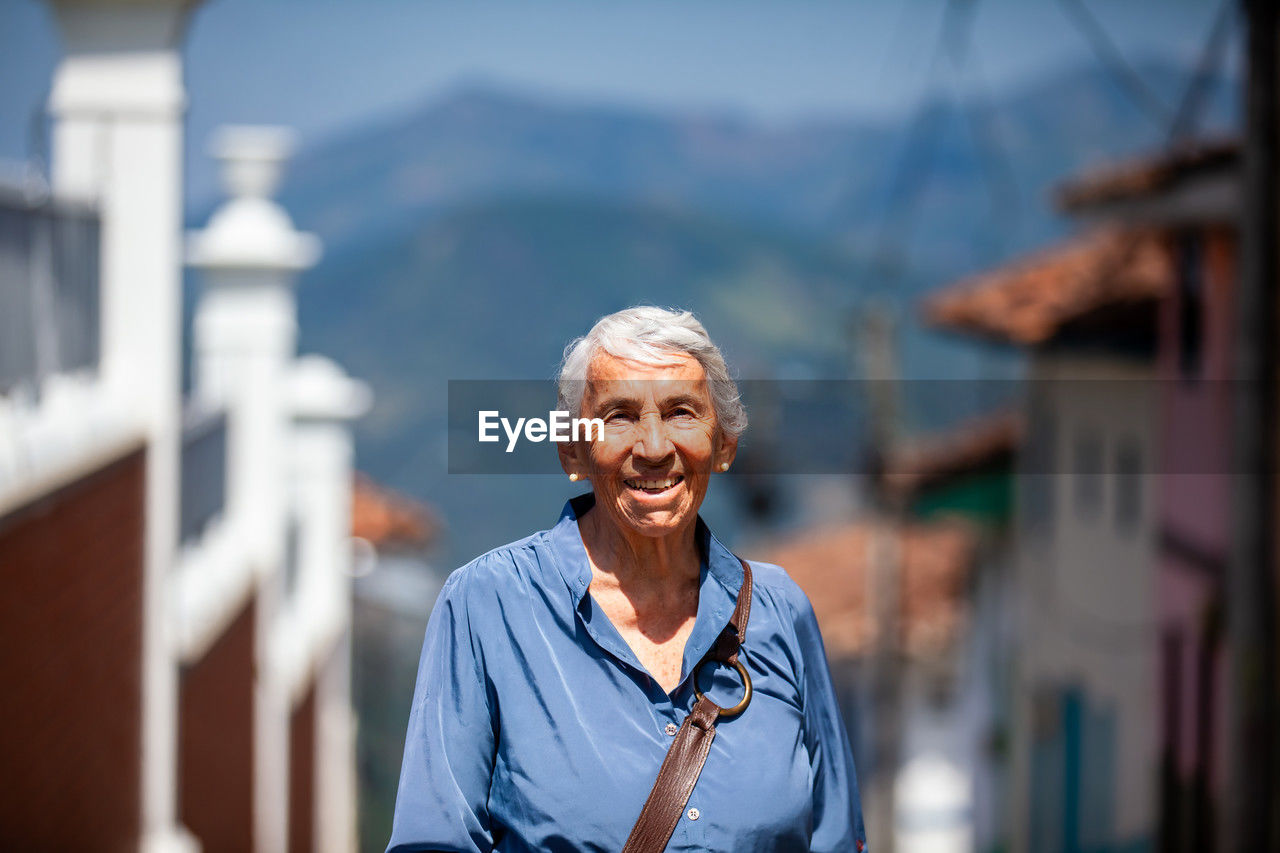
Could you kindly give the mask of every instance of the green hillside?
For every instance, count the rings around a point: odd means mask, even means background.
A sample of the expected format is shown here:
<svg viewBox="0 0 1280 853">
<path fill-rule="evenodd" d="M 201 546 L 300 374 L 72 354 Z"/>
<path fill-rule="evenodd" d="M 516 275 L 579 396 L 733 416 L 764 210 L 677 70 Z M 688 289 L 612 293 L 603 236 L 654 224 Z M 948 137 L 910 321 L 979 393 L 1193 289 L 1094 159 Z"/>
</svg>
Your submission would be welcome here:
<svg viewBox="0 0 1280 853">
<path fill-rule="evenodd" d="M 360 466 L 393 484 L 417 493 L 444 474 L 441 436 L 449 378 L 551 378 L 566 343 L 601 315 L 640 302 L 686 307 L 699 314 L 743 377 L 767 377 L 784 368 L 791 375 L 842 376 L 848 363 L 845 333 L 849 308 L 868 271 L 839 252 L 800 238 L 653 207 L 622 206 L 591 199 L 531 199 L 525 197 L 467 207 L 395 232 L 327 261 L 306 275 L 300 286 L 301 348 L 324 351 L 374 386 L 375 410 L 358 425 Z"/>
</svg>

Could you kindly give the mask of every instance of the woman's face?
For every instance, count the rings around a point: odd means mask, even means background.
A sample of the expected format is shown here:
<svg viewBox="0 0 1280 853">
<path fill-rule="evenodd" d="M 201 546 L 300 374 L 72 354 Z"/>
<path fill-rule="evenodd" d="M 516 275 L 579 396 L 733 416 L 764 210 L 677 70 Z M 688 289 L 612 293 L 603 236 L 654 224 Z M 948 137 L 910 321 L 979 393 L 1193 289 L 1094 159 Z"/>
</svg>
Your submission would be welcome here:
<svg viewBox="0 0 1280 853">
<path fill-rule="evenodd" d="M 625 360 L 600 352 L 590 364 L 579 418 L 600 418 L 604 423 L 603 438 L 561 446 L 562 464 L 567 472 L 590 478 L 598 507 L 625 531 L 649 537 L 664 537 L 693 524 L 714 470 L 733 460 L 737 441 L 721 435 L 703 368 L 691 355 L 673 353 L 667 365 L 653 366 Z"/>
</svg>

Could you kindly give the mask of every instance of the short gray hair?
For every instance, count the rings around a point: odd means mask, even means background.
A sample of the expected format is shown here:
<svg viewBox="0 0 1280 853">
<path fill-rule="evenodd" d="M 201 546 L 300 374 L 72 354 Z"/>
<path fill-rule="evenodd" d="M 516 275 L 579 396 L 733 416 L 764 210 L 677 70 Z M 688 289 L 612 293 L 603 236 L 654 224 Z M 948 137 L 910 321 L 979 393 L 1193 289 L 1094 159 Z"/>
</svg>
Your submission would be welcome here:
<svg viewBox="0 0 1280 853">
<path fill-rule="evenodd" d="M 747 427 L 747 415 L 736 384 L 719 349 L 710 339 L 704 327 L 691 312 L 648 306 L 635 306 L 600 318 L 586 335 L 575 339 L 566 346 L 557 379 L 559 409 L 569 411 L 572 417 L 579 416 L 588 368 L 597 353 L 603 351 L 615 357 L 655 366 L 669 363 L 672 352 L 686 354 L 694 358 L 704 369 L 720 429 L 731 438 L 739 437 Z"/>
</svg>

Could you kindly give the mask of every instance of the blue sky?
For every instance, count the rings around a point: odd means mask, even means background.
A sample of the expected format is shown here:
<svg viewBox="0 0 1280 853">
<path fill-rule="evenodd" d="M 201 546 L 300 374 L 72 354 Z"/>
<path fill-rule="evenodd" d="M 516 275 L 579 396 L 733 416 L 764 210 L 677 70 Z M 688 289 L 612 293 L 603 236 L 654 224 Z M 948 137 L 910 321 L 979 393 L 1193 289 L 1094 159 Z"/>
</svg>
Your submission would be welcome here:
<svg viewBox="0 0 1280 853">
<path fill-rule="evenodd" d="M 825 116 L 888 118 L 913 108 L 932 86 L 1006 88 L 1070 64 L 1094 60 L 1090 48 L 1058 0 L 985 0 L 975 5 L 971 60 L 961 75 L 928 73 L 945 5 L 939 0 L 526 0 L 207 0 L 193 16 L 187 43 L 189 188 L 196 196 L 209 192 L 211 173 L 201 153 L 212 129 L 221 123 L 279 123 L 296 127 L 305 143 L 440 96 L 463 82 L 482 80 L 543 94 L 681 110 L 715 109 L 773 122 Z M 39 115 L 60 49 L 52 17 L 42 0 L 0 0 L 0 159 L 21 159 L 30 152 L 30 116 Z M 1127 56 L 1153 56 L 1194 57 L 1221 0 L 1084 0 Z"/>
</svg>

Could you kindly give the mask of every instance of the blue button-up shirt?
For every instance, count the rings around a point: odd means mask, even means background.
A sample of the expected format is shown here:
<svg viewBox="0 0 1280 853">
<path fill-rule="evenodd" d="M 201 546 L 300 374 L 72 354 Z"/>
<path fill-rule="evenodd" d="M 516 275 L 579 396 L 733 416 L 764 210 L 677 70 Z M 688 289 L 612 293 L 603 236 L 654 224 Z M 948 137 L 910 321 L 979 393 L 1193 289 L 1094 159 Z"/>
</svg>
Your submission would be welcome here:
<svg viewBox="0 0 1280 853">
<path fill-rule="evenodd" d="M 697 520 L 697 539 L 702 557 L 698 611 L 684 652 L 681 682 L 670 695 L 661 688 L 588 593 L 592 571 L 576 520 L 595 503 L 591 494 L 568 501 L 556 526 L 490 552 L 451 574 L 429 619 L 408 727 L 389 851 L 621 851 L 677 729 L 695 701 L 693 670 L 730 619 L 743 577 L 741 563 Z M 865 837 L 854 767 L 812 606 L 797 585 L 777 566 L 752 562 L 754 589 L 747 632 L 740 656 L 754 681 L 754 699 L 739 717 L 721 719 L 704 768 L 667 848 L 672 851 L 861 851 Z M 698 683 L 722 707 L 737 702 L 742 689 L 732 668 L 706 666 Z"/>
</svg>

